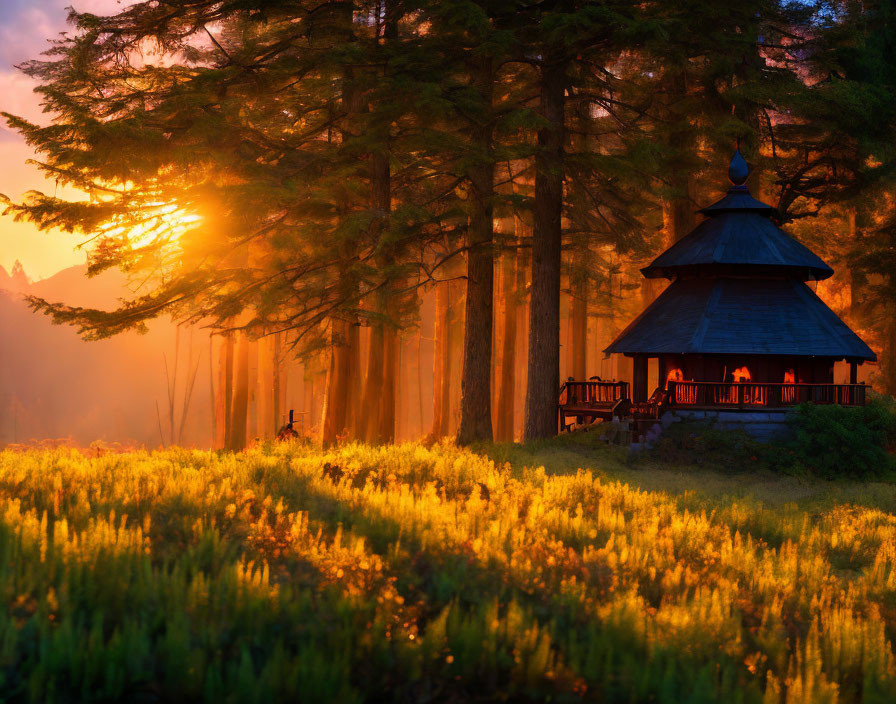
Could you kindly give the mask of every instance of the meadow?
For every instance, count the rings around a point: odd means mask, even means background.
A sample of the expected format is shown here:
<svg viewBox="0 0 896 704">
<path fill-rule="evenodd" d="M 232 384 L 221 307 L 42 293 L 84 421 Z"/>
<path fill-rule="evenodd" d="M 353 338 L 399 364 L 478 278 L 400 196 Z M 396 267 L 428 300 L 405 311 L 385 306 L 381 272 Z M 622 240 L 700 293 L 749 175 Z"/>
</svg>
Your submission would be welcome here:
<svg viewBox="0 0 896 704">
<path fill-rule="evenodd" d="M 472 450 L 415 444 L 378 448 L 352 444 L 324 451 L 299 444 L 264 445 L 238 454 L 183 450 L 86 455 L 71 448 L 0 452 L 0 586 L 5 607 L 0 614 L 0 700 L 11 702 L 529 701 L 815 703 L 896 701 L 896 484 L 809 479 L 630 461 L 622 452 L 555 441 L 533 446 L 499 445 Z"/>
</svg>

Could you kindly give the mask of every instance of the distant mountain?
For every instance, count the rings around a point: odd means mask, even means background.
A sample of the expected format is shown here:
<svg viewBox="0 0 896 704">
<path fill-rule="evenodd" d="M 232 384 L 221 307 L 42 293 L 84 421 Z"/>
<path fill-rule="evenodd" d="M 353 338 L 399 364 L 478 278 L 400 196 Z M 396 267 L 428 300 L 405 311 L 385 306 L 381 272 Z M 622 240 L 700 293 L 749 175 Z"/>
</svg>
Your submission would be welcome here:
<svg viewBox="0 0 896 704">
<path fill-rule="evenodd" d="M 12 268 L 11 272 L 7 273 L 4 268 L 0 265 L 0 290 L 4 290 L 16 294 L 26 293 L 31 285 L 31 281 L 26 274 L 22 265 L 17 259 Z"/>
<path fill-rule="evenodd" d="M 153 322 L 147 335 L 129 333 L 98 342 L 83 342 L 71 327 L 53 325 L 49 318 L 31 311 L 21 297 L 28 293 L 56 302 L 109 309 L 129 293 L 123 275 L 112 271 L 87 279 L 84 266 L 70 267 L 47 279 L 31 282 L 19 263 L 8 273 L 0 268 L 0 402 L 0 445 L 34 439 L 69 437 L 85 445 L 97 439 L 157 446 L 160 442 L 160 420 L 166 443 L 169 439 L 168 400 L 165 364 L 173 367 L 175 356 L 175 326 L 165 319 Z M 183 439 L 185 443 L 207 446 L 209 442 L 208 340 L 205 332 L 184 330 L 181 334 L 176 412 L 179 420 L 187 363 L 189 339 L 193 336 L 193 363 L 201 362 Z"/>
<path fill-rule="evenodd" d="M 96 277 L 87 277 L 85 264 L 67 268 L 50 277 L 31 283 L 27 290 L 29 294 L 38 296 L 51 302 L 63 302 L 73 305 L 106 309 L 116 306 L 120 298 L 130 295 L 124 275 L 117 270 L 107 271 Z"/>
</svg>

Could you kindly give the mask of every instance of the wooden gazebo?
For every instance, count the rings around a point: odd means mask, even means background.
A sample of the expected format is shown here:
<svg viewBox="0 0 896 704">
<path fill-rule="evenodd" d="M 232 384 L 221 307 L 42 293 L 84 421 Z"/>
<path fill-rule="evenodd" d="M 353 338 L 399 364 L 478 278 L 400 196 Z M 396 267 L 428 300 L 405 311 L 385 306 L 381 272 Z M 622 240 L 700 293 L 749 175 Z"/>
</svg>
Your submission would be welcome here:
<svg viewBox="0 0 896 704">
<path fill-rule="evenodd" d="M 747 164 L 737 151 L 728 170 L 732 186 L 724 198 L 700 211 L 707 219 L 641 271 L 646 278 L 668 278 L 673 283 L 606 348 L 605 353 L 620 353 L 633 358 L 631 401 L 636 414 L 646 406 L 741 409 L 774 408 L 809 401 L 855 405 L 865 404 L 867 386 L 857 383 L 857 365 L 877 359 L 874 353 L 806 284 L 833 276 L 833 270 L 810 250 L 784 233 L 774 222 L 775 209 L 753 198 L 745 185 L 748 173 Z M 844 360 L 850 364 L 850 384 L 834 384 L 834 362 Z M 648 359 L 657 357 L 659 388 L 648 399 Z"/>
</svg>

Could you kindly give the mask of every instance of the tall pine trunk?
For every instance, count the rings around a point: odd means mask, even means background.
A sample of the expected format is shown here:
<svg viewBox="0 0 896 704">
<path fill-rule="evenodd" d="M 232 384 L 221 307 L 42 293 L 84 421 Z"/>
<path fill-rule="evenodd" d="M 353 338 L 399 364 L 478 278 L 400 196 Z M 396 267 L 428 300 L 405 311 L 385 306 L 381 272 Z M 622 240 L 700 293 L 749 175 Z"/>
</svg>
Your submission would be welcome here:
<svg viewBox="0 0 896 704">
<path fill-rule="evenodd" d="M 226 333 L 220 336 L 218 359 L 218 391 L 216 395 L 216 428 L 217 432 L 215 445 L 219 448 L 229 448 L 231 444 L 232 427 L 231 422 L 231 412 L 233 381 L 234 343 L 232 333 Z"/>
<path fill-rule="evenodd" d="M 314 401 L 315 393 L 314 384 L 316 369 L 318 362 L 317 358 L 307 358 L 303 365 L 303 393 L 302 416 L 302 429 L 305 434 L 310 434 L 313 426 L 314 412 Z"/>
<path fill-rule="evenodd" d="M 368 361 L 363 396 L 363 440 L 374 443 L 393 442 L 395 435 L 395 392 L 397 353 L 397 331 L 390 323 L 379 321 L 372 326 L 371 331 Z M 388 227 L 391 208 L 391 177 L 388 152 L 376 152 L 371 157 L 371 182 L 370 207 L 374 214 L 372 226 L 372 240 L 377 241 Z M 390 318 L 391 306 L 395 306 L 393 286 L 388 282 L 384 291 L 374 295 L 374 304 L 380 318 Z M 384 251 L 378 262 L 382 267 L 389 267 L 394 252 Z"/>
<path fill-rule="evenodd" d="M 515 413 L 516 353 L 518 293 L 515 289 L 517 274 L 517 252 L 507 252 L 502 258 L 502 277 L 501 296 L 503 304 L 503 315 L 500 368 L 500 378 L 496 414 L 495 439 L 499 441 L 512 441 L 514 437 Z"/>
<path fill-rule="evenodd" d="M 362 388 L 360 326 L 355 320 L 348 321 L 347 342 L 348 367 L 345 384 L 347 391 L 345 426 L 349 437 L 360 438 Z"/>
<path fill-rule="evenodd" d="M 374 306 L 379 319 L 372 327 L 362 407 L 364 430 L 363 437 L 367 442 L 384 443 L 393 442 L 395 438 L 396 414 L 396 369 L 399 346 L 397 329 L 389 319 L 394 317 L 398 294 L 393 281 L 387 281 L 383 289 L 374 295 Z M 383 237 L 389 229 L 392 204 L 392 190 L 390 156 L 390 137 L 388 124 L 378 124 L 374 121 L 368 131 L 368 135 L 375 137 L 376 146 L 370 155 L 370 186 L 369 205 L 373 215 L 371 223 L 371 240 L 379 250 L 375 261 L 383 271 L 394 265 L 398 255 L 393 245 L 383 244 Z M 397 39 L 401 8 L 398 3 L 387 1 L 378 5 L 377 18 L 383 21 L 383 35 L 381 40 L 377 31 L 376 45 L 394 43 Z M 375 110 L 377 106 L 372 104 L 367 107 Z"/>
<path fill-rule="evenodd" d="M 217 443 L 218 437 L 218 425 L 220 420 L 217 397 L 215 391 L 215 374 L 214 365 L 215 353 L 214 336 L 210 332 L 208 350 L 209 355 L 208 359 L 209 375 L 208 380 L 209 384 L 211 425 L 210 447 L 214 449 L 219 447 Z"/>
<path fill-rule="evenodd" d="M 451 281 L 449 288 L 451 296 L 449 306 L 449 369 L 450 373 L 448 390 L 450 411 L 448 417 L 448 425 L 445 436 L 456 435 L 459 426 L 461 408 L 463 356 L 464 352 L 466 289 L 465 282 L 457 281 Z M 466 260 L 461 263 L 460 270 L 466 271 Z"/>
<path fill-rule="evenodd" d="M 492 158 L 492 122 L 491 113 L 494 75 L 491 58 L 482 58 L 477 61 L 473 71 L 473 80 L 480 93 L 485 109 L 484 113 L 473 126 L 472 133 L 473 146 L 478 150 L 477 161 L 468 171 L 470 186 L 470 219 L 467 235 L 467 281 L 463 363 L 461 387 L 461 414 L 457 440 L 461 444 L 492 440 L 491 401 L 491 376 L 494 276 L 493 216 L 494 176 L 495 167 Z"/>
<path fill-rule="evenodd" d="M 888 343 L 885 347 L 886 357 L 884 380 L 885 387 L 883 390 L 885 394 L 892 396 L 896 396 L 896 314 L 889 316 L 889 324 L 887 332 Z"/>
<path fill-rule="evenodd" d="M 400 341 L 397 329 L 391 326 L 384 329 L 382 392 L 380 404 L 378 436 L 378 442 L 389 443 L 394 442 L 396 434 L 396 424 L 398 380 L 398 365 L 400 349 Z"/>
<path fill-rule="evenodd" d="M 244 331 L 240 331 L 235 334 L 237 338 L 235 354 L 233 393 L 233 397 L 231 409 L 231 429 L 229 449 L 234 450 L 245 449 L 247 442 L 248 409 L 249 401 L 249 371 L 250 341 Z"/>
<path fill-rule="evenodd" d="M 558 426 L 559 359 L 559 310 L 560 304 L 563 184 L 563 156 L 565 89 L 565 63 L 547 56 L 541 70 L 540 100 L 541 116 L 548 123 L 538 131 L 538 149 L 536 160 L 532 270 L 528 355 L 528 369 L 524 437 L 530 439 L 551 437 L 556 434 Z"/>
<path fill-rule="evenodd" d="M 416 384 L 417 400 L 416 406 L 417 414 L 417 421 L 415 426 L 415 435 L 421 436 L 425 433 L 424 420 L 424 402 L 423 379 L 423 364 L 421 346 L 422 348 L 422 329 L 418 326 L 415 335 Z"/>
<path fill-rule="evenodd" d="M 322 413 L 321 439 L 323 446 L 329 446 L 335 443 L 338 437 L 344 434 L 347 426 L 347 416 L 350 375 L 350 358 L 351 352 L 348 341 L 350 322 L 340 318 L 333 318 L 331 322 L 330 357 L 327 371 L 325 397 Z"/>
<path fill-rule="evenodd" d="M 274 407 L 275 387 L 274 376 L 274 341 L 272 336 L 263 336 L 258 341 L 258 377 L 256 397 L 257 409 L 257 434 L 260 439 L 265 440 L 271 439 L 276 431 L 274 416 L 275 412 Z"/>
<path fill-rule="evenodd" d="M 321 441 L 324 446 L 330 446 L 357 421 L 357 414 L 350 408 L 352 392 L 359 382 L 356 363 L 358 338 L 357 331 L 352 329 L 355 321 L 345 313 L 337 314 L 330 318 L 330 357 L 327 368 L 323 402 L 321 410 Z M 362 108 L 363 94 L 359 80 L 352 67 L 345 65 L 341 76 L 342 92 L 341 108 L 344 113 L 339 129 L 340 139 L 343 144 L 354 137 L 353 129 L 358 130 L 357 120 Z M 350 42 L 354 37 L 353 14 L 353 3 L 346 2 L 334 4 L 336 29 L 344 41 Z M 341 272 L 337 295 L 344 301 L 352 300 L 357 285 L 346 272 Z M 341 215 L 346 218 L 353 208 L 352 202 L 343 202 L 341 206 Z M 350 253 L 343 244 L 341 254 L 347 259 Z M 311 406 L 306 411 L 306 419 L 314 418 Z M 312 392 L 311 398 L 313 406 L 315 396 Z"/>
<path fill-rule="evenodd" d="M 531 261 L 531 249 L 527 247 L 521 247 L 517 252 L 516 275 L 516 290 L 518 298 L 516 327 L 517 331 L 516 349 L 517 369 L 515 373 L 517 377 L 516 388 L 522 392 L 515 393 L 514 406 L 514 437 L 520 437 L 523 433 L 525 413 L 525 389 L 527 388 L 528 368 L 527 350 L 529 333 L 529 298 L 528 287 L 530 279 Z M 518 217 L 516 221 L 516 230 L 518 239 L 522 241 L 524 237 L 524 221 Z"/>
<path fill-rule="evenodd" d="M 261 387 L 260 367 L 261 347 L 260 340 L 249 340 L 249 348 L 248 387 L 247 429 L 246 440 L 248 445 L 261 438 L 259 418 L 261 408 L 259 394 Z"/>
<path fill-rule="evenodd" d="M 449 282 L 439 282 L 435 284 L 436 307 L 435 311 L 433 364 L 433 420 L 431 432 L 431 439 L 437 440 L 447 435 L 450 412 L 450 335 L 449 310 L 450 286 Z"/>
<path fill-rule="evenodd" d="M 694 152 L 693 131 L 687 114 L 682 114 L 682 105 L 687 106 L 688 82 L 686 73 L 681 69 L 671 79 L 671 97 L 673 101 L 673 131 L 670 137 L 671 144 L 677 155 L 677 164 L 669 169 L 668 178 L 673 191 L 668 205 L 671 227 L 668 233 L 669 240 L 667 247 L 678 241 L 690 232 L 696 225 L 694 197 L 693 175 L 685 160 Z"/>
<path fill-rule="evenodd" d="M 380 325 L 375 325 L 370 328 L 370 337 L 368 350 L 367 365 L 363 397 L 361 407 L 362 422 L 360 428 L 360 438 L 367 442 L 376 442 L 380 423 L 381 398 L 384 363 L 385 344 L 384 339 L 384 328 Z"/>
<path fill-rule="evenodd" d="M 856 323 L 861 323 L 863 315 L 863 303 L 867 303 L 863 294 L 868 282 L 866 273 L 858 266 L 849 267 L 850 315 Z M 868 207 L 864 204 L 857 207 L 849 207 L 848 212 L 849 236 L 850 240 L 849 246 L 856 251 L 862 251 L 862 241 L 864 233 L 872 225 Z"/>
<path fill-rule="evenodd" d="M 587 296 L 588 290 L 586 277 L 572 271 L 570 286 L 571 294 L 567 367 L 568 375 L 577 380 L 586 380 L 587 328 L 588 304 Z"/>
<path fill-rule="evenodd" d="M 272 349 L 272 385 L 273 415 L 273 430 L 275 434 L 279 428 L 283 423 L 283 400 L 286 384 L 286 368 L 281 362 L 282 349 L 281 334 L 280 332 L 273 334 Z"/>
</svg>

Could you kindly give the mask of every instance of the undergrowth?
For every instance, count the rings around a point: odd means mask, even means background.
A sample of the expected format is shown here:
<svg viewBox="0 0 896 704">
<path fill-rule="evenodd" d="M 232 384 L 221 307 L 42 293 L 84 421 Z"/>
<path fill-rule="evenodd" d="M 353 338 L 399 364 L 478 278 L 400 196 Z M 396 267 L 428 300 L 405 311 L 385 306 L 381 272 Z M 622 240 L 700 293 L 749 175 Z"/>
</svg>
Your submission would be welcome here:
<svg viewBox="0 0 896 704">
<path fill-rule="evenodd" d="M 722 429 L 710 422 L 681 422 L 671 425 L 651 450 L 650 457 L 661 461 L 724 468 L 733 471 L 751 471 L 761 468 L 790 474 L 821 477 L 826 479 L 859 478 L 896 479 L 896 403 L 888 397 L 875 396 L 866 407 L 845 407 L 834 405 L 801 404 L 789 418 L 787 430 L 774 442 L 758 442 L 741 430 Z"/>
<path fill-rule="evenodd" d="M 896 700 L 896 517 L 872 505 L 836 498 L 812 508 L 730 494 L 739 483 L 723 475 L 628 463 L 620 451 L 563 439 L 536 446 L 491 446 L 478 453 L 446 445 L 375 448 L 352 444 L 326 451 L 292 445 L 269 445 L 238 454 L 177 450 L 86 457 L 72 450 L 0 452 L 0 584 L 5 608 L 0 615 L 0 690 L 4 701 L 205 701 L 209 702 L 492 701 L 707 702 L 890 702 Z"/>
</svg>

